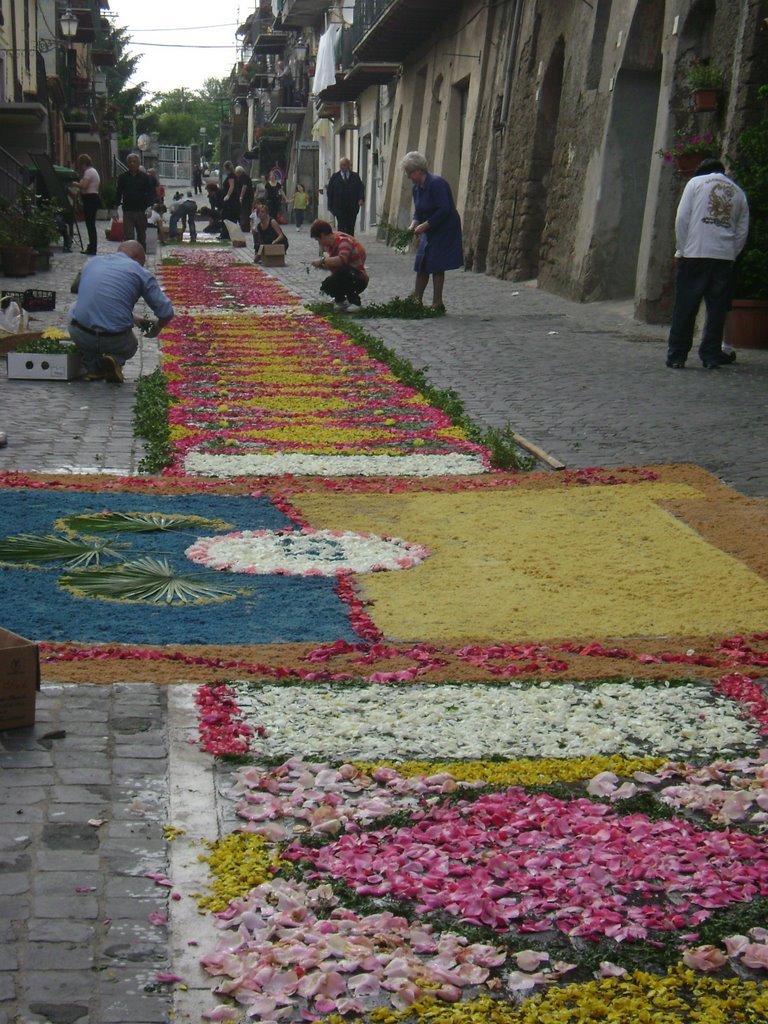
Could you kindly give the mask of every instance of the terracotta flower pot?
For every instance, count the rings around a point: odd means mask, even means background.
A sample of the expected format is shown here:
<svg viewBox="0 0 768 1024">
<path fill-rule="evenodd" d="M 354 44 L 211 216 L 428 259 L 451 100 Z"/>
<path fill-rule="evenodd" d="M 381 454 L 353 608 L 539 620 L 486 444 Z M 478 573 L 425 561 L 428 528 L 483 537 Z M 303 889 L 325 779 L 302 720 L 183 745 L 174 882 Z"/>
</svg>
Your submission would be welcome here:
<svg viewBox="0 0 768 1024">
<path fill-rule="evenodd" d="M 693 91 L 692 96 L 693 109 L 697 112 L 710 112 L 716 110 L 719 93 L 719 89 L 715 88 L 701 88 Z"/>
<path fill-rule="evenodd" d="M 680 177 L 691 177 L 701 161 L 709 156 L 710 154 L 700 152 L 692 153 L 682 154 L 674 158 L 675 165 L 677 172 Z"/>
<path fill-rule="evenodd" d="M 731 309 L 726 320 L 724 335 L 725 340 L 735 348 L 744 349 L 768 349 L 768 300 L 745 300 L 733 300 Z"/>
</svg>

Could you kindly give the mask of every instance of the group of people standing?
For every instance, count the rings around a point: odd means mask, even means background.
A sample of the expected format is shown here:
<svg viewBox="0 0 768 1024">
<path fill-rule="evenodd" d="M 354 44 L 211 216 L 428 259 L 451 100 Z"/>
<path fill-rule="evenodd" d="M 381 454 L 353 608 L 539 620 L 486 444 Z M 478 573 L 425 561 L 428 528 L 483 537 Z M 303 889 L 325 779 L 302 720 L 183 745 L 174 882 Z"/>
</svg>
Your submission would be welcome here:
<svg viewBox="0 0 768 1024">
<path fill-rule="evenodd" d="M 293 204 L 297 231 L 301 229 L 309 202 L 309 196 L 302 183 L 297 184 L 295 195 L 288 197 L 284 191 L 282 181 L 274 168 L 268 176 L 262 175 L 255 184 L 246 169 L 239 165 L 235 167 L 230 161 L 226 161 L 222 168 L 221 203 L 223 220 L 237 224 L 245 232 L 252 226 L 252 215 L 255 211 L 257 204 L 266 206 L 270 219 L 284 226 L 287 222 L 285 212 L 289 203 Z M 227 238 L 228 234 L 224 228 L 221 236 Z"/>
</svg>

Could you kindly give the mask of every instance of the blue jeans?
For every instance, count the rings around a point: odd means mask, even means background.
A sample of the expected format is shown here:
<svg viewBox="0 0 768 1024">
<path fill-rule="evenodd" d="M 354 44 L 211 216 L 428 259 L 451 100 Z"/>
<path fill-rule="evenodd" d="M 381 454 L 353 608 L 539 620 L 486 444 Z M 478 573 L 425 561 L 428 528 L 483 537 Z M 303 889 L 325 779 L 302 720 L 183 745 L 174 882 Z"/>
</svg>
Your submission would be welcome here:
<svg viewBox="0 0 768 1024">
<path fill-rule="evenodd" d="M 121 366 L 137 352 L 138 342 L 132 329 L 128 328 L 121 334 L 105 334 L 86 330 L 70 321 L 69 328 L 69 334 L 80 353 L 87 373 L 95 373 L 103 371 L 104 367 L 101 356 L 107 354 L 113 356 Z"/>
<path fill-rule="evenodd" d="M 176 240 L 178 222 L 181 222 L 182 233 L 188 225 L 190 236 L 190 242 L 196 242 L 196 225 L 195 221 L 196 209 L 196 204 L 192 203 L 182 203 L 170 214 L 169 233 L 169 240 Z"/>
<path fill-rule="evenodd" d="M 719 362 L 725 321 L 730 304 L 732 278 L 734 265 L 733 261 L 705 258 L 681 258 L 678 263 L 675 300 L 668 342 L 667 362 L 685 362 L 692 346 L 696 319 L 703 298 L 707 313 L 705 325 L 698 352 L 701 361 L 706 364 Z"/>
</svg>

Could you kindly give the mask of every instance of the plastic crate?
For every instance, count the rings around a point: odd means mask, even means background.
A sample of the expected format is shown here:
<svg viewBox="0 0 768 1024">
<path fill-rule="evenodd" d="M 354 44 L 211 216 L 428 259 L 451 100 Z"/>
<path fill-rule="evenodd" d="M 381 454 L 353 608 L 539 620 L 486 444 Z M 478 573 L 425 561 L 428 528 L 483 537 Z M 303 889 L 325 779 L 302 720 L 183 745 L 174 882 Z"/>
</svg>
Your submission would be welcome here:
<svg viewBox="0 0 768 1024">
<path fill-rule="evenodd" d="M 41 289 L 27 289 L 24 291 L 23 308 L 29 312 L 34 312 L 51 311 L 55 309 L 56 303 L 56 291 Z"/>
<path fill-rule="evenodd" d="M 20 308 L 24 308 L 24 291 L 9 291 L 3 290 L 0 294 L 0 300 L 2 300 L 2 308 L 5 309 L 7 304 L 4 300 L 16 302 Z"/>
</svg>

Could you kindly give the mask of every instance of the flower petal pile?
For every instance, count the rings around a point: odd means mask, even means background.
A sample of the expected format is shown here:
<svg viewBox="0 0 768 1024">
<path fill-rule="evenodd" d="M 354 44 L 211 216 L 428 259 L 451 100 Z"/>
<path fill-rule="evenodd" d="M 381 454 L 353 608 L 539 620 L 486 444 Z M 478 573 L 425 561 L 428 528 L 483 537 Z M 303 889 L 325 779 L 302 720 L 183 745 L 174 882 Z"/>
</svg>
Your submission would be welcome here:
<svg viewBox="0 0 768 1024">
<path fill-rule="evenodd" d="M 517 787 L 464 802 L 413 813 L 414 826 L 347 834 L 317 850 L 294 844 L 284 853 L 287 857 L 312 863 L 321 879 L 325 874 L 342 879 L 359 894 L 403 898 L 414 901 L 419 912 L 444 911 L 471 923 L 505 931 L 540 932 L 555 928 L 569 936 L 595 940 L 606 936 L 619 942 L 647 938 L 650 932 L 691 929 L 708 918 L 712 910 L 768 894 L 768 841 L 738 833 L 704 833 L 680 819 L 653 822 L 641 814 L 620 816 L 604 805 L 581 799 L 566 802 L 545 794 L 529 795 Z"/>
<path fill-rule="evenodd" d="M 222 940 L 218 949 L 202 958 L 202 965 L 210 974 L 224 978 L 215 991 L 233 998 L 259 1020 L 293 1019 L 298 1008 L 306 1020 L 330 1013 L 363 1013 L 384 1001 L 395 1008 L 405 1008 L 427 993 L 451 1003 L 460 998 L 462 989 L 484 983 L 492 969 L 505 961 L 505 953 L 487 944 L 471 943 L 454 933 L 436 933 L 427 925 L 411 924 L 387 911 L 362 917 L 340 907 L 321 917 L 317 915 L 338 903 L 330 889 L 276 879 L 253 888 L 245 899 L 232 901 L 228 910 L 217 915 L 220 927 L 234 933 Z"/>
<path fill-rule="evenodd" d="M 383 688 L 377 684 L 349 688 L 320 682 L 306 687 L 234 683 L 235 700 L 245 720 L 267 732 L 259 748 L 267 757 L 299 754 L 320 759 L 442 758 L 475 759 L 491 756 L 583 757 L 592 754 L 662 754 L 672 757 L 690 757 L 706 752 L 733 751 L 740 747 L 754 748 L 759 739 L 758 725 L 736 705 L 712 695 L 708 686 L 650 684 L 642 687 L 627 683 L 606 683 L 597 688 L 567 683 L 526 686 L 514 682 L 504 686 L 483 685 L 413 684 L 403 688 Z"/>
<path fill-rule="evenodd" d="M 705 765 L 666 764 L 654 773 L 638 772 L 635 777 L 641 788 L 658 790 L 660 800 L 674 808 L 703 814 L 718 824 L 729 825 L 733 822 L 756 826 L 761 830 L 768 828 L 768 749 L 762 748 L 756 757 L 745 757 L 732 761 L 719 760 Z"/>
<path fill-rule="evenodd" d="M 194 562 L 216 569 L 248 574 L 336 575 L 411 568 L 430 554 L 424 546 L 407 543 L 397 538 L 383 538 L 346 531 L 322 531 L 305 528 L 297 531 L 244 531 L 217 537 L 202 537 L 186 550 L 187 557 Z"/>
</svg>

